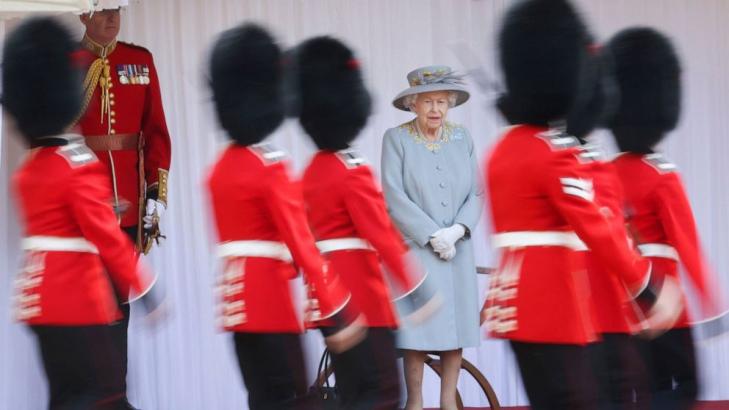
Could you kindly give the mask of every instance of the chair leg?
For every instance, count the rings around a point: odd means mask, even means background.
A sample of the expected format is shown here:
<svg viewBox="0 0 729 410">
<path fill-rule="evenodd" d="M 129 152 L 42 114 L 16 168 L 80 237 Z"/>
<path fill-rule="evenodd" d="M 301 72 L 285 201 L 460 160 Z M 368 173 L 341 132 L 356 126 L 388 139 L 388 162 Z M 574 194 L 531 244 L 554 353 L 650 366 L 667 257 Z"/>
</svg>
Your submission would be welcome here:
<svg viewBox="0 0 729 410">
<path fill-rule="evenodd" d="M 467 359 L 462 359 L 462 369 L 466 370 L 477 382 L 486 396 L 487 399 L 492 410 L 493 409 L 501 409 L 499 401 L 492 387 L 484 375 L 471 363 Z"/>
<path fill-rule="evenodd" d="M 470 374 L 476 381 L 485 395 L 489 403 L 491 409 L 497 410 L 502 408 L 496 394 L 492 387 L 484 375 L 474 365 L 464 358 L 462 361 L 461 368 Z M 441 363 L 439 359 L 438 360 L 429 355 L 438 353 L 431 353 L 426 356 L 425 363 L 427 365 L 440 377 L 441 373 Z M 457 402 L 459 410 L 463 409 L 462 399 L 460 394 L 457 390 Z"/>
</svg>

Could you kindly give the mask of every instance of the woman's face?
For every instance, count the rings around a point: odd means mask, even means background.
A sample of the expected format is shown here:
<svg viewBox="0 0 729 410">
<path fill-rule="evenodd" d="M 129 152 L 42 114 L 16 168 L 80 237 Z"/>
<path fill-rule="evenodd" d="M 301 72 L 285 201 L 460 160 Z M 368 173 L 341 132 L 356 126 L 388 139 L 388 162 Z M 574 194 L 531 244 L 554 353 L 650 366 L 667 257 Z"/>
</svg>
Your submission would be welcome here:
<svg viewBox="0 0 729 410">
<path fill-rule="evenodd" d="M 420 125 L 425 125 L 428 129 L 439 128 L 442 124 L 446 117 L 447 112 L 449 108 L 449 93 L 445 91 L 422 93 L 418 95 L 412 108 L 416 115 Z"/>
</svg>

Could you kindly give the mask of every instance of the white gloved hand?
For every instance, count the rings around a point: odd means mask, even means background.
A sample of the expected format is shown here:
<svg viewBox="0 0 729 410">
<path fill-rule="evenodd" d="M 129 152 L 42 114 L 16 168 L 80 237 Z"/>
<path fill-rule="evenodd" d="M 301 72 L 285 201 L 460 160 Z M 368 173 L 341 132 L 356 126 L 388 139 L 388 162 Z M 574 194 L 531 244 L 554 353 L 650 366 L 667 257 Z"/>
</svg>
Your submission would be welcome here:
<svg viewBox="0 0 729 410">
<path fill-rule="evenodd" d="M 429 241 L 434 250 L 438 253 L 444 253 L 450 249 L 450 248 L 455 246 L 455 243 L 465 235 L 466 231 L 465 227 L 462 225 L 457 223 L 449 227 L 440 229 L 431 235 L 431 240 Z"/>
<path fill-rule="evenodd" d="M 437 252 L 440 258 L 446 261 L 448 261 L 454 258 L 456 254 L 456 250 L 455 246 L 451 246 L 451 247 L 441 252 Z"/>
<path fill-rule="evenodd" d="M 153 221 L 155 212 L 157 213 L 158 224 L 161 219 L 166 209 L 166 207 L 163 203 L 153 199 L 147 199 L 146 206 L 146 212 L 143 218 L 144 225 L 143 225 L 145 229 L 151 229 L 153 226 Z"/>
</svg>

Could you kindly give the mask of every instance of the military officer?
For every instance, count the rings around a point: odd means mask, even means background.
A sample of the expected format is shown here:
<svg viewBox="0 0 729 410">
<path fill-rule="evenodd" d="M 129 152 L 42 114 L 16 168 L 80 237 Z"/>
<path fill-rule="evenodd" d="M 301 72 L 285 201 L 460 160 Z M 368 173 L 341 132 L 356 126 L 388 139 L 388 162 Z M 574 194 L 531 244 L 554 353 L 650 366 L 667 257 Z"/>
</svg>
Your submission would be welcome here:
<svg viewBox="0 0 729 410">
<path fill-rule="evenodd" d="M 84 82 L 85 92 L 81 116 L 78 124 L 87 144 L 107 167 L 114 194 L 114 202 L 122 229 L 136 242 L 138 248 L 146 253 L 159 234 L 159 220 L 167 205 L 168 194 L 167 187 L 171 156 L 171 142 L 164 114 L 158 78 L 152 55 L 147 49 L 117 40 L 121 22 L 121 6 L 126 4 L 126 0 L 101 0 L 93 13 L 79 16 L 86 30 L 79 49 L 73 57 L 86 71 Z"/>
<path fill-rule="evenodd" d="M 113 194 L 113 202 L 121 229 L 135 242 L 137 250 L 146 253 L 160 236 L 159 221 L 167 206 L 168 178 L 171 156 L 171 143 L 163 109 L 158 78 L 152 55 L 147 49 L 117 40 L 121 22 L 121 7 L 127 4 L 127 0 L 100 0 L 92 13 L 80 15 L 80 19 L 85 28 L 81 46 L 73 55 L 74 60 L 85 70 L 83 104 L 77 124 L 86 144 L 106 167 Z M 115 337 L 122 353 L 125 370 L 127 361 L 127 332 L 129 320 L 129 305 L 121 305 L 123 317 L 115 326 Z"/>
</svg>

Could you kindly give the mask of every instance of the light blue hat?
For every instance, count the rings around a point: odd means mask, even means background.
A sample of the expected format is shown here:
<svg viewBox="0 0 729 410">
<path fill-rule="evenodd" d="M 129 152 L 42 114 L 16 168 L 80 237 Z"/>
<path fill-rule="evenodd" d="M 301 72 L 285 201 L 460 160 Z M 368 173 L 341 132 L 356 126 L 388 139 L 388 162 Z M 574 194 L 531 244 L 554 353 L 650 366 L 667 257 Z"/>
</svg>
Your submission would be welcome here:
<svg viewBox="0 0 729 410">
<path fill-rule="evenodd" d="M 461 86 L 463 83 L 463 76 L 455 73 L 450 67 L 442 65 L 436 65 L 419 68 L 408 73 L 407 77 L 410 87 L 397 95 L 393 101 L 393 105 L 400 110 L 410 111 L 403 104 L 405 97 L 416 94 L 439 91 L 450 91 L 455 92 L 457 96 L 455 106 L 461 105 L 469 99 L 469 92 Z"/>
</svg>

